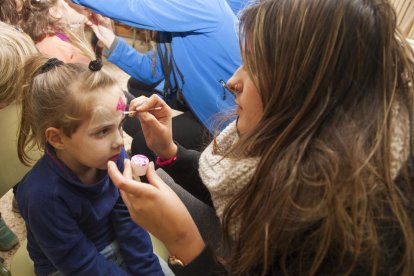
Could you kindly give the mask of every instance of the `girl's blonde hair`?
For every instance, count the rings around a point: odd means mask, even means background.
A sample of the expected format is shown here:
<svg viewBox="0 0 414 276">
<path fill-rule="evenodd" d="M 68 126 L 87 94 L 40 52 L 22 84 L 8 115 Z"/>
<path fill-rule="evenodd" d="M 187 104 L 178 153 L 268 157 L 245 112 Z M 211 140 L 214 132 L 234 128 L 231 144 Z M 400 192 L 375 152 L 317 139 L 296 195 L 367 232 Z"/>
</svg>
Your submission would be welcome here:
<svg viewBox="0 0 414 276">
<path fill-rule="evenodd" d="M 413 96 L 414 65 L 412 59 L 413 53 L 397 29 L 395 12 L 387 0 L 265 0 L 245 10 L 240 19 L 240 34 L 243 64 L 259 91 L 263 105 L 263 116 L 249 134 L 243 136 L 235 147 L 232 155 L 259 156 L 260 160 L 252 180 L 234 197 L 225 210 L 223 222 L 225 233 L 229 233 L 233 220 L 241 220 L 240 231 L 232 244 L 234 251 L 229 264 L 234 275 L 245 275 L 252 271 L 264 274 L 317 275 L 346 275 L 350 274 L 377 275 L 414 275 L 413 182 L 408 173 L 414 174 L 412 153 L 414 137 Z"/>
<path fill-rule="evenodd" d="M 90 70 L 87 65 L 82 64 L 64 63 L 55 59 L 48 59 L 41 55 L 35 55 L 28 59 L 25 66 L 25 75 L 24 77 L 27 81 L 24 88 L 24 95 L 22 109 L 21 124 L 18 137 L 18 156 L 22 163 L 29 165 L 32 161 L 26 153 L 34 147 L 41 149 L 45 149 L 46 141 L 45 132 L 47 128 L 54 127 L 63 131 L 63 133 L 69 137 L 77 130 L 81 123 L 92 116 L 92 108 L 94 99 L 106 88 L 117 84 L 116 80 L 102 68 L 100 71 L 94 71 Z"/>
<path fill-rule="evenodd" d="M 23 77 L 23 72 L 24 61 L 27 56 L 37 53 L 36 47 L 31 39 L 18 28 L 2 22 L 0 22 L 0 70 L 1 74 L 0 79 L 0 103 L 7 105 L 15 101 L 19 101 L 21 98 L 21 88 Z"/>
<path fill-rule="evenodd" d="M 60 18 L 56 18 L 51 15 L 49 9 L 57 5 L 57 0 L 26 0 L 23 7 L 30 9 L 30 12 L 26 20 L 22 26 L 24 30 L 36 43 L 42 40 L 49 35 L 53 35 L 57 32 L 63 33 L 69 37 L 71 44 L 81 50 L 81 53 L 92 60 L 96 57 L 89 43 L 87 42 L 83 32 L 80 35 L 73 32 L 62 22 Z"/>
</svg>

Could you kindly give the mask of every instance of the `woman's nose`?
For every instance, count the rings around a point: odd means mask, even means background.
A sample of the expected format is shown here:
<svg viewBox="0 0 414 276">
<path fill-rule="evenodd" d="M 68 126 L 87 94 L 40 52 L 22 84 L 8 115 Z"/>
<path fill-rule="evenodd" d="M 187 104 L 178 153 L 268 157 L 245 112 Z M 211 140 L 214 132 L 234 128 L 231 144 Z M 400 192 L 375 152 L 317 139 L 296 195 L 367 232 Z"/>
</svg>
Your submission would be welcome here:
<svg viewBox="0 0 414 276">
<path fill-rule="evenodd" d="M 239 67 L 232 76 L 232 77 L 229 78 L 226 84 L 226 86 L 236 94 L 241 91 L 241 82 L 239 76 L 240 71 L 242 68 L 243 67 Z"/>
</svg>

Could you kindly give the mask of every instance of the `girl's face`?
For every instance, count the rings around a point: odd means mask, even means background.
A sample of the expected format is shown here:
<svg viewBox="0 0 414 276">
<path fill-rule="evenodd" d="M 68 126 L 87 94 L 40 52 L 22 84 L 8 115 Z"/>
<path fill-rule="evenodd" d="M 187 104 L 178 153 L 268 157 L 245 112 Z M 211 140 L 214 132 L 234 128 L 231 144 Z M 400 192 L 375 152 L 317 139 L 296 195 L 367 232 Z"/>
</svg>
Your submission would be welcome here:
<svg viewBox="0 0 414 276">
<path fill-rule="evenodd" d="M 90 100 L 93 104 L 94 109 L 91 117 L 82 123 L 75 133 L 68 137 L 62 134 L 62 142 L 64 146 L 58 156 L 62 161 L 78 175 L 88 171 L 97 169 L 106 170 L 108 160 L 116 161 L 119 157 L 120 152 L 123 145 L 123 132 L 121 127 L 121 123 L 124 117 L 123 113 L 125 106 L 125 97 L 118 86 L 113 86 L 100 92 L 95 98 Z"/>
<path fill-rule="evenodd" d="M 236 92 L 236 100 L 237 108 L 236 112 L 238 116 L 237 127 L 239 135 L 243 135 L 253 129 L 255 125 L 259 122 L 263 114 L 263 104 L 259 93 L 256 87 L 250 77 L 247 71 L 241 65 L 236 71 L 233 75 L 227 82 L 227 86 L 231 89 Z"/>
</svg>

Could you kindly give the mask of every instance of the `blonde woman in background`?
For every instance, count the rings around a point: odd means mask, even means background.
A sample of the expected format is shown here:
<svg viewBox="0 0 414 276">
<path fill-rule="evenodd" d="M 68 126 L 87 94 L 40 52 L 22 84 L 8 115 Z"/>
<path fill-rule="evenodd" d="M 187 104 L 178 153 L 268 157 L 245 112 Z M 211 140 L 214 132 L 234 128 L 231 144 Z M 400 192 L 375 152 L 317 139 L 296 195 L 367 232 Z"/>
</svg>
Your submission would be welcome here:
<svg viewBox="0 0 414 276">
<path fill-rule="evenodd" d="M 37 51 L 32 40 L 16 27 L 0 22 L 0 89 L 0 129 L 4 130 L 0 138 L 0 195 L 4 194 L 12 187 L 19 182 L 30 167 L 23 165 L 19 160 L 17 154 L 17 132 L 19 124 L 19 115 L 21 108 L 21 94 L 23 78 L 23 65 L 26 56 L 36 53 Z M 0 251 L 10 250 L 19 243 L 16 236 L 5 223 L 0 214 Z M 40 157 L 40 153 L 32 151 L 29 154 L 33 160 Z"/>
</svg>

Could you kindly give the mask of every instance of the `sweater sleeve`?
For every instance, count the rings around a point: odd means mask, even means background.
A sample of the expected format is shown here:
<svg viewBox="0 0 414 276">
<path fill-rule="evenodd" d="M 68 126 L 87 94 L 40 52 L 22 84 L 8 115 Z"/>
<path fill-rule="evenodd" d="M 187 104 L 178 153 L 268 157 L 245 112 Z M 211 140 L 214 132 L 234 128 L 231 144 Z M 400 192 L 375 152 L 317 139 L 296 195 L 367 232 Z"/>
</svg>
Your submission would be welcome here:
<svg viewBox="0 0 414 276">
<path fill-rule="evenodd" d="M 173 32 L 211 32 L 221 26 L 224 16 L 228 15 L 228 11 L 225 12 L 226 8 L 230 9 L 224 1 L 220 0 L 156 0 L 108 0 L 104 1 L 94 0 L 72 0 L 72 2 L 82 5 L 108 17 L 128 25 L 140 28 L 160 31 Z"/>
<path fill-rule="evenodd" d="M 70 211 L 66 207 L 64 200 L 59 198 L 39 198 L 35 201 L 31 201 L 27 218 L 28 231 L 35 239 L 42 251 L 53 264 L 57 270 L 61 271 L 65 275 L 128 275 L 119 266 L 103 257 L 98 251 L 94 244 L 87 238 L 79 227 L 76 219 Z"/>
<path fill-rule="evenodd" d="M 157 54 L 157 60 L 155 64 L 155 74 L 153 73 L 152 66 L 152 50 L 145 54 L 139 52 L 128 44 L 121 38 L 116 38 L 114 42 L 116 44 L 111 46 L 111 51 L 109 52 L 108 61 L 118 66 L 124 71 L 135 79 L 145 83 L 150 84 L 158 82 L 165 78 L 162 69 L 161 63 Z"/>
<path fill-rule="evenodd" d="M 133 222 L 127 209 L 120 196 L 113 210 L 111 216 L 112 223 L 115 231 L 115 236 L 120 248 L 121 254 L 128 269 L 132 275 L 164 275 L 162 271 L 157 257 L 153 252 L 152 244 L 148 232 Z"/>
<path fill-rule="evenodd" d="M 163 166 L 162 169 L 166 171 L 174 180 L 178 184 L 199 200 L 211 206 L 212 206 L 211 196 L 208 190 L 202 181 L 199 175 L 198 168 L 199 167 L 198 163 L 200 156 L 200 152 L 193 150 L 189 150 L 177 144 L 178 148 L 176 161 L 172 164 L 167 166 Z"/>
<path fill-rule="evenodd" d="M 199 255 L 192 262 L 188 264 L 183 267 L 171 266 L 170 267 L 176 276 L 190 276 L 194 275 L 201 276 L 217 276 L 228 275 L 228 274 L 223 265 L 218 262 L 215 257 L 210 247 L 207 245 Z"/>
</svg>

